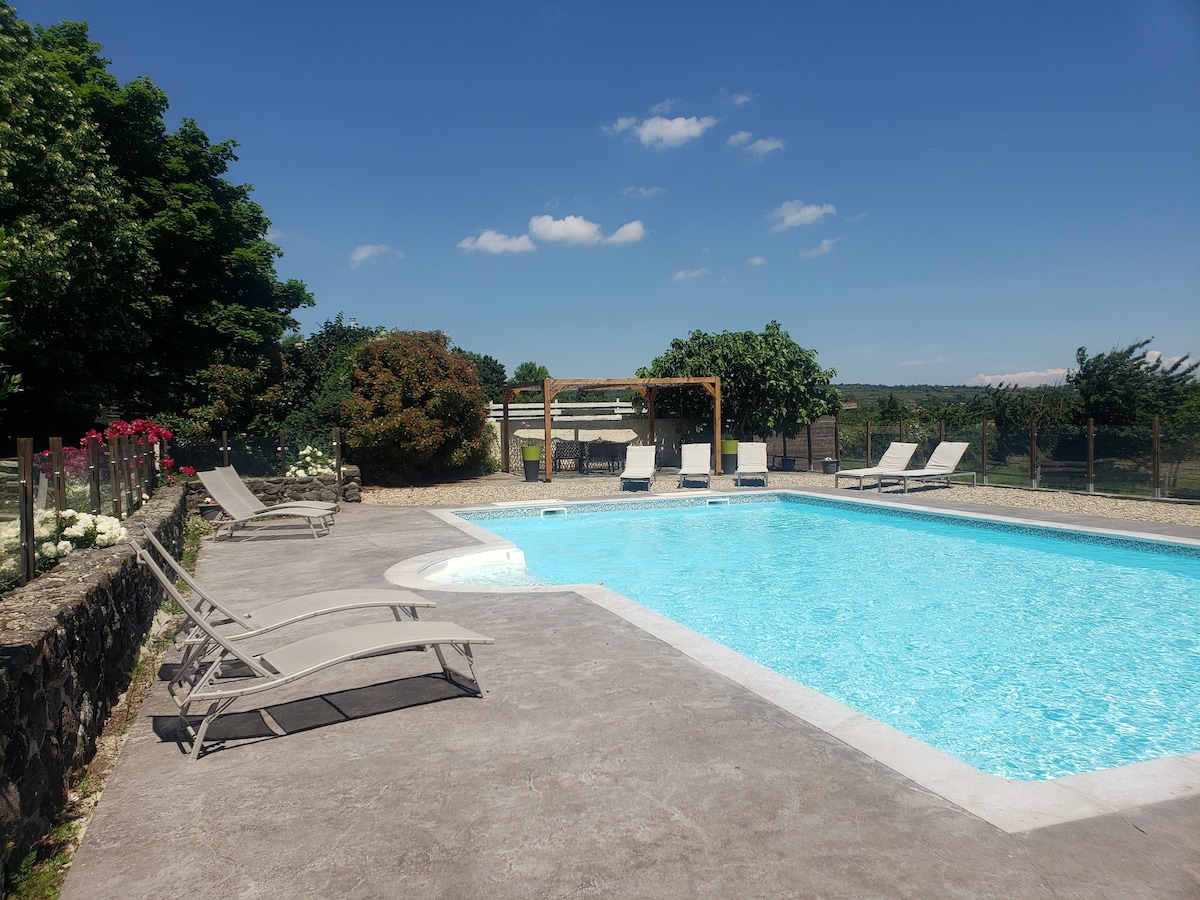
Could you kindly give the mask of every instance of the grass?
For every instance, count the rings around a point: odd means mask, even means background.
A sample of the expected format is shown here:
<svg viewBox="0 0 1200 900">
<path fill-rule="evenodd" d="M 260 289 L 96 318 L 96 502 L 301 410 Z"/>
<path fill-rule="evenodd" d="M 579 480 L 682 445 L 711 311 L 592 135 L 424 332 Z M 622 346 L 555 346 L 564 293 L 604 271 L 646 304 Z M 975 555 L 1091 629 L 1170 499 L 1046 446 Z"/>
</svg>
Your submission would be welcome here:
<svg viewBox="0 0 1200 900">
<path fill-rule="evenodd" d="M 85 769 L 69 787 L 65 805 L 51 830 L 5 879 L 0 895 L 11 900 L 57 900 L 75 852 L 130 728 L 136 721 L 174 637 L 182 612 L 174 601 L 167 600 L 162 604 L 149 633 L 139 652 L 127 689 L 112 710 L 97 744 L 96 753 Z M 189 518 L 185 526 L 182 562 L 188 573 L 194 573 L 201 539 L 212 532 L 212 526 L 198 516 Z"/>
</svg>

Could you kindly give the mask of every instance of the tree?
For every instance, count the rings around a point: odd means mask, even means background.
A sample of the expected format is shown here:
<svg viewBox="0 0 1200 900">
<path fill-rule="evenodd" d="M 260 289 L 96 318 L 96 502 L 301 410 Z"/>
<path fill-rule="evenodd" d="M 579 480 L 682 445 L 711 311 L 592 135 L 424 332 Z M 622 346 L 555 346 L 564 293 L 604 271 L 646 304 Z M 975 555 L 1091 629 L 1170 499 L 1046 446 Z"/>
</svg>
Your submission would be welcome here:
<svg viewBox="0 0 1200 900">
<path fill-rule="evenodd" d="M 356 351 L 359 346 L 383 333 L 383 328 L 344 324 L 343 312 L 339 312 L 333 320 L 326 320 L 321 328 L 306 339 L 295 333 L 284 340 L 283 351 L 283 375 L 280 410 L 283 428 L 289 432 L 310 435 L 343 426 L 342 409 L 351 392 L 351 381 Z"/>
<path fill-rule="evenodd" d="M 0 0 L 0 121 L 4 122 L 0 223 L 9 234 L 0 263 L 12 276 L 13 306 L 10 364 L 23 375 L 23 393 L 6 413 L 6 425 L 35 431 L 53 422 L 62 434 L 91 421 L 99 405 L 154 412 L 177 412 L 221 402 L 212 392 L 215 374 L 241 369 L 277 386 L 281 373 L 280 340 L 296 324 L 290 313 L 313 301 L 302 282 L 277 280 L 273 264 L 281 251 L 265 239 L 270 222 L 249 196 L 250 186 L 232 184 L 223 177 L 236 157 L 232 140 L 214 144 L 190 118 L 169 135 L 163 119 L 167 97 L 145 77 L 120 86 L 81 22 L 31 30 Z"/>
<path fill-rule="evenodd" d="M 342 408 L 346 421 L 345 444 L 363 470 L 364 479 L 379 484 L 479 470 L 486 456 L 484 435 L 487 418 L 483 395 L 475 368 L 464 356 L 449 349 L 447 336 L 442 332 L 393 331 L 361 344 L 355 353 L 351 395 Z"/>
<path fill-rule="evenodd" d="M 525 383 L 540 382 L 551 377 L 548 369 L 544 366 L 532 361 L 527 361 L 519 364 L 514 371 L 512 380 L 516 383 Z"/>
<path fill-rule="evenodd" d="M 712 334 L 694 330 L 686 340 L 674 339 L 665 353 L 637 372 L 638 377 L 721 377 L 722 414 L 732 432 L 740 437 L 778 432 L 791 437 L 820 416 L 839 409 L 839 394 L 829 383 L 837 371 L 818 367 L 815 352 L 798 346 L 777 322 L 770 322 L 761 334 L 747 331 Z M 712 428 L 712 404 L 707 394 L 694 388 L 662 394 L 659 407 L 663 415 L 672 415 L 693 421 L 698 432 Z"/>
<path fill-rule="evenodd" d="M 455 348 L 455 352 L 460 352 L 473 363 L 479 375 L 480 384 L 487 402 L 498 402 L 502 400 L 504 386 L 507 382 L 507 375 L 504 365 L 493 357 Z"/>
<path fill-rule="evenodd" d="M 1111 427 L 1146 426 L 1154 416 L 1166 418 L 1183 406 L 1200 364 L 1200 360 L 1189 363 L 1189 354 L 1164 367 L 1161 355 L 1151 360 L 1146 349 L 1153 338 L 1093 356 L 1088 355 L 1085 347 L 1080 347 L 1076 354 L 1078 369 L 1068 374 L 1067 381 L 1078 392 L 1083 418 L 1094 418 L 1098 424 Z"/>
</svg>

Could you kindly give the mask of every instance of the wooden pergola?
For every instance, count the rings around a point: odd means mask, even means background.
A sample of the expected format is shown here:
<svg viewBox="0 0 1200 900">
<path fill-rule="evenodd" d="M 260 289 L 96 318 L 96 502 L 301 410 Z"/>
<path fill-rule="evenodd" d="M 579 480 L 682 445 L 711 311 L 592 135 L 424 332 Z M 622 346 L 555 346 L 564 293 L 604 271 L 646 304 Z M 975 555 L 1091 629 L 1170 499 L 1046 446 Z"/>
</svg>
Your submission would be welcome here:
<svg viewBox="0 0 1200 900">
<path fill-rule="evenodd" d="M 595 389 L 606 390 L 634 390 L 646 400 L 648 411 L 648 429 L 650 443 L 655 442 L 655 401 L 658 390 L 663 387 L 699 385 L 714 399 L 714 438 L 716 447 L 715 460 L 716 473 L 721 475 L 721 406 L 719 377 L 678 377 L 674 378 L 592 379 L 561 379 L 549 378 L 544 381 L 506 385 L 503 394 L 503 414 L 501 436 L 503 469 L 510 472 L 511 464 L 509 406 L 514 396 L 521 391 L 541 391 L 544 399 L 546 481 L 552 480 L 551 449 L 552 432 L 551 403 L 555 396 L 565 390 Z"/>
</svg>

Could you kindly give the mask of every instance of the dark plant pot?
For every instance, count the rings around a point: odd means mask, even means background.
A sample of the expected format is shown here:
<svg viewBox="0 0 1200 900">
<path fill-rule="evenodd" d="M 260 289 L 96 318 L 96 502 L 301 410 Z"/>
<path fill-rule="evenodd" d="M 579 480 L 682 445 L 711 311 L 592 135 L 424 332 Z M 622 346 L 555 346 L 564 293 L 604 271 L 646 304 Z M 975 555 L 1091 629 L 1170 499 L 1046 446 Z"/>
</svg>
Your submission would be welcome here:
<svg viewBox="0 0 1200 900">
<path fill-rule="evenodd" d="M 525 479 L 528 482 L 538 482 L 540 473 L 540 459 L 534 459 L 532 460 L 523 460 Z"/>
<path fill-rule="evenodd" d="M 796 469 L 796 458 L 782 457 L 780 467 L 781 471 L 790 472 L 794 472 Z"/>
<path fill-rule="evenodd" d="M 838 472 L 839 462 L 838 460 L 822 460 L 822 469 L 824 474 L 835 474 Z"/>
<path fill-rule="evenodd" d="M 721 455 L 721 466 L 723 474 L 731 474 L 735 472 L 737 467 L 738 444 L 738 440 L 722 440 L 720 445 Z"/>
</svg>

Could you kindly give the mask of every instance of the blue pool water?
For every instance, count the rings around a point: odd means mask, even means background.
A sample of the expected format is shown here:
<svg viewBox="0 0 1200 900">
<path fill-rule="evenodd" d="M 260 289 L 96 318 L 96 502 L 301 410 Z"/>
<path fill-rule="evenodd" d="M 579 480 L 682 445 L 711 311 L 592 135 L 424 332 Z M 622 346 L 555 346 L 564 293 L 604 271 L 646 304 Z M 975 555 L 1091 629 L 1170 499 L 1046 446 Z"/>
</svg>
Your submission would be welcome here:
<svg viewBox="0 0 1200 900">
<path fill-rule="evenodd" d="M 511 510 L 460 514 L 516 544 L 525 554 L 529 580 L 557 584 L 600 583 L 801 683 L 992 774 L 1019 780 L 1042 780 L 1200 750 L 1200 550 L 1177 545 L 1157 553 L 1152 544 L 1091 535 L 1059 540 L 1038 529 L 962 523 L 935 515 L 873 512 L 842 503 L 764 494 L 765 501 L 652 509 L 604 509 L 544 517 Z"/>
</svg>

